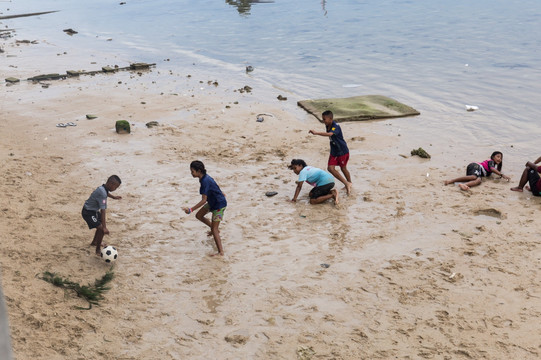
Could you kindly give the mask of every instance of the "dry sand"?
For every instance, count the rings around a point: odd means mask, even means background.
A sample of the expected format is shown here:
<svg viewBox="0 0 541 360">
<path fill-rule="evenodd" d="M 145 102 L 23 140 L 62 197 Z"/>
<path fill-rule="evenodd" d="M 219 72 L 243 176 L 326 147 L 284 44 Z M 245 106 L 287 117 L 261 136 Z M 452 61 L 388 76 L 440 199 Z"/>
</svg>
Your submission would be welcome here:
<svg viewBox="0 0 541 360">
<path fill-rule="evenodd" d="M 206 83 L 209 79 L 170 73 L 170 79 L 182 84 L 182 90 L 170 90 L 159 67 L 142 75 L 123 73 L 49 82 L 49 88 L 27 83 L 2 87 L 0 159 L 2 178 L 0 188 L 2 281 L 9 313 L 13 347 L 17 359 L 512 359 L 538 359 L 541 352 L 541 318 L 540 251 L 539 198 L 509 191 L 527 158 L 506 158 L 507 172 L 514 170 L 512 183 L 491 179 L 469 192 L 460 192 L 457 186 L 443 186 L 444 179 L 462 174 L 468 161 L 482 161 L 493 149 L 454 149 L 454 158 L 445 157 L 449 144 L 433 144 L 431 160 L 400 156 L 419 146 L 426 114 L 414 119 L 342 124 L 351 152 L 350 168 L 355 191 L 348 198 L 340 185 L 341 204 L 308 205 L 306 185 L 298 204 L 289 203 L 295 188 L 295 175 L 286 166 L 291 158 L 304 158 L 309 164 L 324 168 L 328 154 L 328 140 L 309 135 L 307 130 L 323 126 L 296 108 L 294 95 L 286 102 L 258 100 L 255 95 L 231 91 L 239 85 L 232 79 L 220 79 L 218 88 Z M 75 309 L 86 302 L 38 278 L 48 270 L 84 284 L 93 282 L 110 268 L 88 247 L 93 235 L 79 215 L 84 199 L 113 172 L 124 180 L 117 193 L 123 200 L 109 200 L 107 242 L 120 249 L 112 287 L 99 307 L 86 311 Z M 214 246 L 203 225 L 180 208 L 197 203 L 199 184 L 189 173 L 189 161 L 200 159 L 225 192 L 229 203 L 221 229 L 225 253 L 224 258 L 208 258 Z M 112 130 L 117 119 L 128 119 L 133 125 L 132 135 L 118 135 Z M 255 122 L 257 113 L 272 113 L 261 123 Z M 56 124 L 71 121 L 78 126 L 57 129 Z M 35 70 L 33 74 L 51 72 L 51 64 Z M 19 51 L 16 63 L 32 61 Z M 160 126 L 146 129 L 145 122 L 156 120 Z M 400 124 L 414 124 L 406 132 L 397 130 Z M 278 191 L 278 196 L 266 198 L 265 191 Z M 85 114 L 96 114 L 99 118 L 87 121 Z"/>
</svg>

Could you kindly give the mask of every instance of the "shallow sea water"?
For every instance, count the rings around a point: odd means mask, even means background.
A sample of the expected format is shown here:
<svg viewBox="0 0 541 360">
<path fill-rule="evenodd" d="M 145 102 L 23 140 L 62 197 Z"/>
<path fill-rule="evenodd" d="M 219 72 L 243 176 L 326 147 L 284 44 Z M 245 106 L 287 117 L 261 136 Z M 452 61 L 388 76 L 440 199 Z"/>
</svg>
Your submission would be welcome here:
<svg viewBox="0 0 541 360">
<path fill-rule="evenodd" d="M 120 1 L 14 0 L 0 3 L 0 10 L 5 14 L 58 10 L 54 14 L 10 20 L 9 27 L 15 27 L 19 38 L 51 39 L 60 48 L 69 48 L 71 52 L 94 50 L 114 54 L 119 59 L 161 63 L 168 58 L 167 68 L 185 69 L 196 64 L 200 70 L 233 78 L 245 77 L 286 93 L 295 99 L 352 96 L 366 94 L 384 94 L 417 108 L 422 114 L 421 120 L 402 122 L 402 131 L 416 133 L 419 139 L 428 138 L 435 142 L 486 147 L 488 153 L 495 147 L 502 147 L 525 157 L 535 156 L 535 142 L 529 138 L 537 132 L 537 122 L 540 117 L 541 83 L 540 55 L 541 49 L 541 3 L 535 0 L 517 1 L 495 0 L 434 2 L 425 0 L 354 1 L 297 0 L 233 1 L 203 0 L 193 1 L 131 0 L 120 6 Z M 72 28 L 80 33 L 67 37 L 61 29 Z M 478 106 L 479 111 L 465 112 L 466 104 Z M 249 64 L 256 69 L 248 75 L 244 69 Z"/>
</svg>

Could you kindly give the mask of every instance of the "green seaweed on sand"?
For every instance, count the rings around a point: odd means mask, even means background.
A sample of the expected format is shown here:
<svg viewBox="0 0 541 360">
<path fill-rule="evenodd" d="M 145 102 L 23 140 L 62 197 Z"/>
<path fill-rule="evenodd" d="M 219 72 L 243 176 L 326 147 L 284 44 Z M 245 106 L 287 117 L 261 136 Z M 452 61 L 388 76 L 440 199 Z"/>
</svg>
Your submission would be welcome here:
<svg viewBox="0 0 541 360">
<path fill-rule="evenodd" d="M 413 156 L 416 155 L 422 158 L 426 158 L 430 159 L 431 158 L 430 154 L 429 154 L 421 147 L 417 148 L 419 149 L 414 149 L 411 151 L 411 155 Z"/>
<path fill-rule="evenodd" d="M 55 273 L 52 273 L 48 271 L 44 272 L 41 279 L 54 285 L 55 286 L 68 290 L 72 290 L 80 297 L 84 299 L 88 302 L 89 306 L 88 308 L 76 307 L 77 309 L 84 310 L 90 310 L 93 305 L 99 305 L 99 302 L 104 299 L 103 294 L 111 288 L 107 285 L 114 277 L 114 271 L 111 269 L 100 279 L 95 280 L 94 284 L 83 285 L 83 286 L 66 278 L 63 278 Z"/>
</svg>

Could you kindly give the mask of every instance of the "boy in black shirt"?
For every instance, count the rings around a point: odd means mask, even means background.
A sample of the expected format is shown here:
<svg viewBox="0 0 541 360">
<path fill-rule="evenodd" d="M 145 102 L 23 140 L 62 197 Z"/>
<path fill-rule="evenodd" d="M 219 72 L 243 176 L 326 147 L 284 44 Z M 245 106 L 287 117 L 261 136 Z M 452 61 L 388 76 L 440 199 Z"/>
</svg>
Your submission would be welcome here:
<svg viewBox="0 0 541 360">
<path fill-rule="evenodd" d="M 326 132 L 319 132 L 312 130 L 308 132 L 314 135 L 325 136 L 329 137 L 330 143 L 330 153 L 327 170 L 336 178 L 344 184 L 348 195 L 350 193 L 352 185 L 350 173 L 347 168 L 347 164 L 349 160 L 349 150 L 345 141 L 340 127 L 333 119 L 333 113 L 329 110 L 327 110 L 321 114 L 326 127 Z M 335 168 L 338 164 L 344 176 L 341 175 Z"/>
</svg>

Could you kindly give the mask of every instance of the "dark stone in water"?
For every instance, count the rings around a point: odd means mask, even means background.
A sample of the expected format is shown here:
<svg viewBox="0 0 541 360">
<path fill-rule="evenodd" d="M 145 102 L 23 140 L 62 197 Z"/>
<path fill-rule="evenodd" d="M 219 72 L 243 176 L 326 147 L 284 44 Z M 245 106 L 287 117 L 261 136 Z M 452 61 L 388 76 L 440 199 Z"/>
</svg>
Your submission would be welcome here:
<svg viewBox="0 0 541 360">
<path fill-rule="evenodd" d="M 276 195 L 279 194 L 275 191 L 268 191 L 270 192 L 266 192 L 265 194 L 267 197 L 271 197 Z"/>
<path fill-rule="evenodd" d="M 78 32 L 70 28 L 69 29 L 65 29 L 63 30 L 66 34 L 70 35 L 70 36 L 78 33 Z"/>
</svg>

